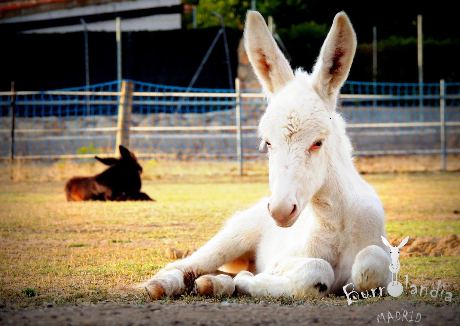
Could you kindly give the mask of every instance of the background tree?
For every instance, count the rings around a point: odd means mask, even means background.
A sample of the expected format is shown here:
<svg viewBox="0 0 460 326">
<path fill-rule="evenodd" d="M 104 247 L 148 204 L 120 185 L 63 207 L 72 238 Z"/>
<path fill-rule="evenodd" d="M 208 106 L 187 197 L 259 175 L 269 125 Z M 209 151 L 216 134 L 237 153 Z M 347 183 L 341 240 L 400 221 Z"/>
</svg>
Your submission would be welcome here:
<svg viewBox="0 0 460 326">
<path fill-rule="evenodd" d="M 379 71 L 378 80 L 417 81 L 417 68 L 416 19 L 418 14 L 423 14 L 425 81 L 437 81 L 441 78 L 460 80 L 460 66 L 456 63 L 460 54 L 460 36 L 457 25 L 457 11 L 455 2 L 445 0 L 433 1 L 407 1 L 393 0 L 379 1 L 357 0 L 348 1 L 334 0 L 325 1 L 315 0 L 257 0 L 257 8 L 265 17 L 273 16 L 278 33 L 286 47 L 293 66 L 309 67 L 317 55 L 333 17 L 338 11 L 345 10 L 350 17 L 358 36 L 359 46 L 355 63 L 350 77 L 357 80 L 372 80 L 371 66 L 372 54 L 371 50 L 372 34 L 372 27 L 376 26 L 378 30 Z M 251 0 L 200 0 L 197 9 L 197 24 L 202 28 L 220 25 L 219 19 L 211 13 L 216 12 L 224 16 L 225 26 L 243 31 L 245 14 L 251 5 Z"/>
</svg>

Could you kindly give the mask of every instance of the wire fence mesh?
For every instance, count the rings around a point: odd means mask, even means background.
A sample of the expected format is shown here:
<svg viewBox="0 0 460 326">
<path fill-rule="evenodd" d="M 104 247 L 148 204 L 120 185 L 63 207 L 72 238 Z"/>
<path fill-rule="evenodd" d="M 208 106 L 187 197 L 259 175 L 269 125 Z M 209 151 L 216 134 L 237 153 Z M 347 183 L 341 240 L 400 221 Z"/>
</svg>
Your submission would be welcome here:
<svg viewBox="0 0 460 326">
<path fill-rule="evenodd" d="M 263 157 L 258 151 L 257 125 L 266 105 L 263 95 L 254 90 L 206 89 L 193 89 L 131 81 L 133 86 L 130 127 L 130 146 L 139 156 L 183 160 L 207 159 L 212 160 L 256 159 Z M 425 83 L 422 88 L 417 83 L 380 83 L 351 81 L 344 85 L 338 107 L 347 121 L 348 131 L 357 155 L 402 154 L 436 154 L 460 152 L 460 83 Z M 77 158 L 114 152 L 117 127 L 121 82 L 115 81 L 91 86 L 40 92 L 0 92 L 0 157 L 9 158 L 14 151 L 14 157 L 29 158 Z M 15 130 L 12 135 L 13 117 Z"/>
</svg>

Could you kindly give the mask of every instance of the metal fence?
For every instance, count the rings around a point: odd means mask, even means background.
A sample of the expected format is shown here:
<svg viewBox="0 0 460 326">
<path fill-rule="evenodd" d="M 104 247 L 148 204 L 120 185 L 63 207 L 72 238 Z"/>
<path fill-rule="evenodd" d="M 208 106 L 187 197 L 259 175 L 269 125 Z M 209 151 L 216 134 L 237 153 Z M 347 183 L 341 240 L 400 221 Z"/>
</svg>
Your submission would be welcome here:
<svg viewBox="0 0 460 326">
<path fill-rule="evenodd" d="M 116 81 L 91 86 L 49 91 L 16 91 L 0 92 L 0 157 L 4 159 L 13 157 L 25 159 L 76 158 L 90 157 L 96 154 L 114 154 L 117 133 L 127 132 L 129 136 L 129 146 L 141 157 L 186 160 L 202 159 L 215 160 L 250 160 L 264 157 L 258 153 L 257 125 L 266 105 L 263 95 L 259 91 L 234 89 L 190 89 L 132 81 Z M 448 153 L 460 153 L 460 83 L 425 83 L 422 89 L 415 83 L 393 83 L 347 82 L 343 88 L 339 103 L 339 111 L 344 115 L 356 155 L 414 154 L 440 154 L 443 158 Z M 128 121 L 119 122 L 120 110 L 124 108 L 129 110 Z M 130 87 L 127 94 L 123 93 L 126 84 Z"/>
</svg>

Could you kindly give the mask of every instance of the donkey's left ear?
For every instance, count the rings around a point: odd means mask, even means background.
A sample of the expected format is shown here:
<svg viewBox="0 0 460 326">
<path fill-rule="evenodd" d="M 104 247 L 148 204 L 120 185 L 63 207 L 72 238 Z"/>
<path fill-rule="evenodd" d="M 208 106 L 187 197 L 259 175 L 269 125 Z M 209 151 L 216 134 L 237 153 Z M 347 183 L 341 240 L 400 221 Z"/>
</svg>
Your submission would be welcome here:
<svg viewBox="0 0 460 326">
<path fill-rule="evenodd" d="M 357 44 L 356 35 L 349 19 L 347 15 L 343 11 L 338 13 L 335 17 L 331 28 L 321 49 L 320 54 L 314 67 L 312 75 L 315 89 L 323 98 L 330 98 L 337 95 L 348 76 L 355 53 Z"/>
<path fill-rule="evenodd" d="M 398 246 L 399 250 L 400 249 L 406 245 L 409 239 L 409 236 L 408 236 L 404 238 Z"/>
<path fill-rule="evenodd" d="M 282 53 L 275 41 L 265 22 L 264 18 L 256 11 L 248 11 L 245 25 L 244 36 L 245 48 L 250 62 L 259 81 L 262 85 L 266 94 L 270 96 L 274 94 L 294 78 L 293 72 L 287 60 Z"/>
</svg>

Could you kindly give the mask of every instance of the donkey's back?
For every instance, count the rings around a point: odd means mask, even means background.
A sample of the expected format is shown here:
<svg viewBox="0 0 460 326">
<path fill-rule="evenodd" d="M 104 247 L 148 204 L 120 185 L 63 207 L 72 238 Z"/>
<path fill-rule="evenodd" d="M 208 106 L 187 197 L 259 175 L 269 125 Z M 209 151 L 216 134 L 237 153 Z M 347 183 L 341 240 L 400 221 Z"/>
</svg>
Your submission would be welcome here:
<svg viewBox="0 0 460 326">
<path fill-rule="evenodd" d="M 111 192 L 110 188 L 100 184 L 96 181 L 94 177 L 73 177 L 67 182 L 65 186 L 65 190 L 67 201 L 76 201 L 99 200 L 110 200 L 111 196 Z"/>
</svg>

